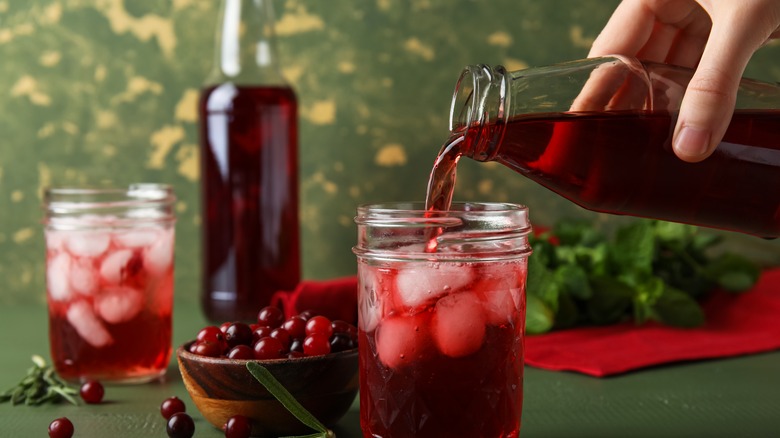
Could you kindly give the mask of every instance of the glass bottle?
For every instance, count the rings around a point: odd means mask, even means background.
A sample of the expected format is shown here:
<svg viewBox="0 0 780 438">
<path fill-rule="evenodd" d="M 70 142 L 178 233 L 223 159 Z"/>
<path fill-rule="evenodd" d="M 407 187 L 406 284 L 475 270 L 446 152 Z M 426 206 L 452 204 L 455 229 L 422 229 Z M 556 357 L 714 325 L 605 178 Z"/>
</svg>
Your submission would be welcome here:
<svg viewBox="0 0 780 438">
<path fill-rule="evenodd" d="M 645 62 L 632 58 L 613 56 L 575 61 L 546 67 L 507 72 L 503 67 L 469 66 L 462 72 L 453 95 L 450 117 L 451 137 L 445 147 L 453 157 L 466 156 L 479 161 L 497 161 L 585 208 L 595 211 L 660 219 L 742 232 L 768 238 L 780 237 L 780 85 L 745 79 L 741 81 L 734 115 L 723 140 L 711 156 L 698 164 L 685 162 L 674 156 L 671 140 L 682 97 L 693 70 L 674 66 Z"/>
<path fill-rule="evenodd" d="M 282 77 L 275 44 L 273 7 L 270 0 L 223 0 L 217 34 L 214 67 L 202 91 L 199 106 L 202 179 L 203 254 L 202 275 L 202 307 L 207 318 L 213 321 L 252 320 L 263 306 L 268 305 L 275 291 L 293 289 L 300 280 L 298 197 L 297 101 L 295 93 Z"/>
</svg>

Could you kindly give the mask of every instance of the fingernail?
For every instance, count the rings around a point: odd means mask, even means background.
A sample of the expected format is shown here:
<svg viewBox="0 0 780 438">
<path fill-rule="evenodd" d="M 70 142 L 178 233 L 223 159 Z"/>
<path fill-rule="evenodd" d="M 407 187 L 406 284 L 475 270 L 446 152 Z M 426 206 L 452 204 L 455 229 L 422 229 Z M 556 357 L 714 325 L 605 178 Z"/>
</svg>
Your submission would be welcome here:
<svg viewBox="0 0 780 438">
<path fill-rule="evenodd" d="M 677 135 L 676 140 L 673 146 L 678 155 L 689 157 L 700 157 L 706 153 L 709 145 L 710 135 L 709 131 L 703 130 L 688 126 L 684 126 Z"/>
</svg>

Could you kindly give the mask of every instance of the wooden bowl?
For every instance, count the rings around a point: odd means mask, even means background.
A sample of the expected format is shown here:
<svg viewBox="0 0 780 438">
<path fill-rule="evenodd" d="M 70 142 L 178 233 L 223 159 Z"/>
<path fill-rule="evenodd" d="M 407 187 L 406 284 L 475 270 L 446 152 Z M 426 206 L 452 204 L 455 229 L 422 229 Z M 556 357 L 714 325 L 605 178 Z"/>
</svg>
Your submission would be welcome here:
<svg viewBox="0 0 780 438">
<path fill-rule="evenodd" d="M 205 357 L 188 352 L 190 341 L 177 349 L 178 365 L 186 388 L 199 411 L 214 426 L 220 429 L 232 415 L 243 415 L 253 420 L 253 436 L 273 437 L 314 433 L 311 429 L 304 425 L 285 409 L 246 369 L 247 360 Z M 358 359 L 358 349 L 320 356 L 286 359 L 259 361 L 299 402 L 321 422 L 330 428 L 347 412 L 353 402 L 359 388 Z"/>
</svg>

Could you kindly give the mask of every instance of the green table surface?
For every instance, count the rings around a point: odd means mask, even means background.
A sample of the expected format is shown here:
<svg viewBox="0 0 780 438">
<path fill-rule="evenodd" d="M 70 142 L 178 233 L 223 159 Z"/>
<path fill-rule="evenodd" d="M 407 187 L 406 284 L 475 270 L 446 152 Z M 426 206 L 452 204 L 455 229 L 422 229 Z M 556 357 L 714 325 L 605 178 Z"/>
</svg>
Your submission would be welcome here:
<svg viewBox="0 0 780 438">
<path fill-rule="evenodd" d="M 780 437 L 780 351 L 743 357 L 664 366 L 610 378 L 600 379 L 577 374 L 526 368 L 522 434 L 523 438 L 569 437 Z M 132 386 L 107 386 L 104 404 L 74 406 L 63 404 L 36 407 L 0 405 L 0 437 L 45 437 L 49 421 L 65 415 L 72 420 L 76 429 L 75 437 L 166 437 L 165 422 L 159 414 L 159 404 L 167 397 L 176 395 L 185 401 L 196 423 L 196 437 L 217 437 L 225 435 L 210 425 L 197 413 L 182 383 L 173 359 L 165 382 Z M 48 358 L 46 308 L 41 306 L 4 306 L 0 311 L 0 388 L 4 389 L 16 383 L 31 364 L 30 357 L 36 353 Z M 178 303 L 174 316 L 174 344 L 178 345 L 189 339 L 206 323 L 197 307 Z M 339 438 L 360 437 L 357 401 L 335 430 Z"/>
</svg>

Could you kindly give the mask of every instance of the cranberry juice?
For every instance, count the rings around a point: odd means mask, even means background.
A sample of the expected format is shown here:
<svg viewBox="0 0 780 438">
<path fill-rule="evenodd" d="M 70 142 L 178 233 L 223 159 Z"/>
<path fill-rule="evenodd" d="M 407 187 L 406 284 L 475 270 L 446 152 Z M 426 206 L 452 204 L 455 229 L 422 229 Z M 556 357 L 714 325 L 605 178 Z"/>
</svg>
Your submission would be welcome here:
<svg viewBox="0 0 780 438">
<path fill-rule="evenodd" d="M 674 118 L 667 113 L 645 112 L 629 112 L 532 115 L 507 122 L 503 141 L 488 159 L 500 162 L 587 209 L 602 212 L 646 217 L 743 232 L 770 239 L 780 235 L 780 110 L 751 111 L 737 110 L 722 142 L 710 157 L 699 163 L 687 163 L 676 157 L 671 147 Z M 453 157 L 470 148 L 470 136 L 456 133 L 447 145 L 462 141 L 444 162 L 454 167 Z M 444 198 L 434 190 L 429 197 Z"/>
<path fill-rule="evenodd" d="M 165 374 L 171 354 L 171 317 L 173 301 L 173 255 L 174 233 L 172 228 L 150 226 L 128 229 L 46 230 L 47 256 L 47 278 L 50 348 L 55 369 L 64 378 L 69 380 L 92 379 L 127 382 L 139 382 L 152 380 Z"/>
<path fill-rule="evenodd" d="M 300 279 L 297 161 L 297 105 L 294 93 L 289 87 L 240 86 L 226 83 L 204 90 L 200 102 L 203 230 L 202 305 L 208 319 L 217 321 L 254 319 L 259 309 L 269 304 L 273 292 L 294 289 Z"/>
<path fill-rule="evenodd" d="M 522 401 L 523 349 L 522 337 L 524 333 L 526 258 L 507 261 L 477 262 L 369 262 L 362 259 L 358 266 L 360 282 L 359 325 L 361 426 L 364 437 L 515 437 L 519 436 Z"/>
</svg>

